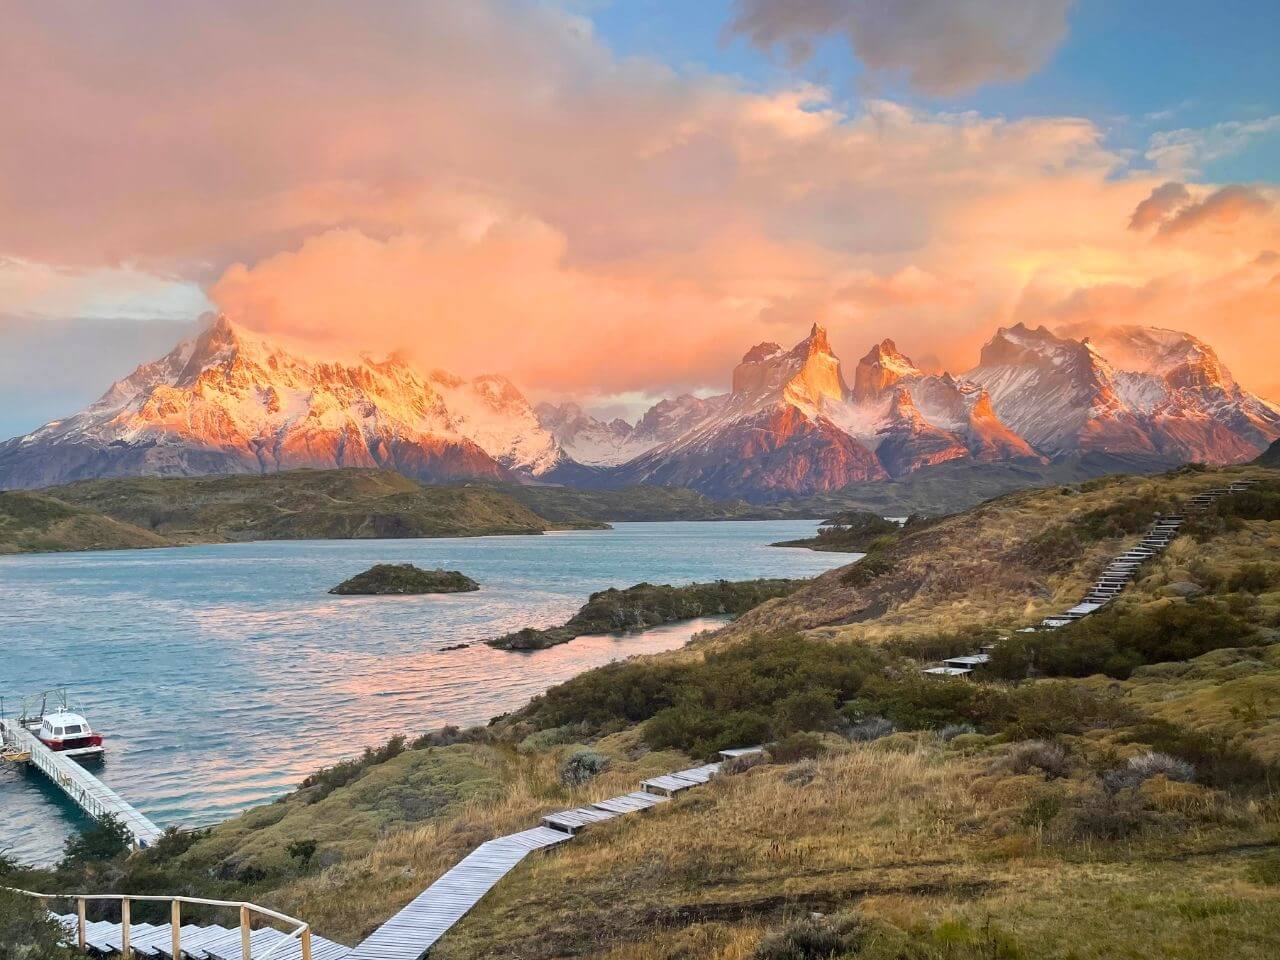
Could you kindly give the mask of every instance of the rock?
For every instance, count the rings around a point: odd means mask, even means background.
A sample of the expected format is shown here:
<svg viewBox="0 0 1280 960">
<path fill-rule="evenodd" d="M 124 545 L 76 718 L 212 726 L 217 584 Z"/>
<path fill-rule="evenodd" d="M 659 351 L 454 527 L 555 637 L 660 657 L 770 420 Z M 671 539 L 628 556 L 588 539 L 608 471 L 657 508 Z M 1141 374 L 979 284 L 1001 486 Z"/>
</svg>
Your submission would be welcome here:
<svg viewBox="0 0 1280 960">
<path fill-rule="evenodd" d="M 1178 581 L 1165 585 L 1160 591 L 1161 596 L 1176 597 L 1190 597 L 1197 596 L 1205 592 L 1205 588 L 1195 583 L 1188 581 Z"/>
<path fill-rule="evenodd" d="M 340 595 L 413 595 L 477 591 L 480 584 L 458 571 L 448 571 L 441 569 L 426 571 L 408 563 L 402 564 L 378 564 L 331 589 L 328 593 Z"/>
</svg>

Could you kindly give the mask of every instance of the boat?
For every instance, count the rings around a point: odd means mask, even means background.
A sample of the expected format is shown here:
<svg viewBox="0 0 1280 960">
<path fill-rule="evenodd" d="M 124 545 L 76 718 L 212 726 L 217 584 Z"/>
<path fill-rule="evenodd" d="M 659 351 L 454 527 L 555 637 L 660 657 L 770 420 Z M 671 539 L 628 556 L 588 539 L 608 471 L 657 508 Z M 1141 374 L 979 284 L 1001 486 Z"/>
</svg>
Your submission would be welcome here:
<svg viewBox="0 0 1280 960">
<path fill-rule="evenodd" d="M 69 706 L 65 690 L 44 692 L 25 701 L 22 715 L 18 722 L 29 731 L 47 748 L 64 755 L 81 759 L 101 757 L 104 753 L 104 735 L 94 731 L 86 718 Z"/>
<path fill-rule="evenodd" d="M 85 718 L 79 714 L 67 711 L 60 711 L 43 716 L 39 727 L 33 731 L 40 742 L 53 751 L 76 757 L 101 755 L 104 751 L 102 735 L 93 731 Z"/>
</svg>

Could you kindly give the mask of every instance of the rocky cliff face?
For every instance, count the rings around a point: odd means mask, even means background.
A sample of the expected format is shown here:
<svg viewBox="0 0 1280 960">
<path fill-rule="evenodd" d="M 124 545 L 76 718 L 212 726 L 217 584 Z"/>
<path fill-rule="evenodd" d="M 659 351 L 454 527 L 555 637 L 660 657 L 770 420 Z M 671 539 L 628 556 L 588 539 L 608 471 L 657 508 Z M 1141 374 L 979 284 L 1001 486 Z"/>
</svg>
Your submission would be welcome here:
<svg viewBox="0 0 1280 960">
<path fill-rule="evenodd" d="M 851 482 L 903 476 L 943 462 L 1043 461 L 1061 455 L 1229 463 L 1252 460 L 1280 435 L 1280 409 L 1242 389 L 1209 345 L 1187 334 L 1153 328 L 1120 326 L 1089 337 L 1019 325 L 999 329 L 982 350 L 979 365 L 961 376 L 925 372 L 886 338 L 857 362 L 850 388 L 824 329 L 817 325 L 790 350 L 770 341 L 750 348 L 732 372 L 730 392 L 708 398 L 685 394 L 656 404 L 637 422 L 598 420 L 571 402 L 532 408 L 514 384 L 495 374 L 467 380 L 440 370 L 424 374 L 401 357 L 341 363 L 304 359 L 220 320 L 194 339 L 114 385 L 83 412 L 0 445 L 0 487 L 36 487 L 89 477 L 266 472 L 299 467 L 382 466 L 422 479 L 523 478 L 597 486 L 643 483 L 690 487 L 708 495 L 761 501 L 833 491 Z"/>
<path fill-rule="evenodd" d="M 989 390 L 994 411 L 1021 436 L 1040 449 L 1052 453 L 1077 450 L 1148 454 L 1179 461 L 1234 463 L 1251 459 L 1280 433 L 1280 409 L 1242 390 L 1209 345 L 1188 334 L 1155 328 L 1117 327 L 1081 340 L 1057 335 L 1043 327 L 1033 330 L 1021 324 L 998 332 L 983 349 L 979 365 L 965 376 Z"/>
</svg>

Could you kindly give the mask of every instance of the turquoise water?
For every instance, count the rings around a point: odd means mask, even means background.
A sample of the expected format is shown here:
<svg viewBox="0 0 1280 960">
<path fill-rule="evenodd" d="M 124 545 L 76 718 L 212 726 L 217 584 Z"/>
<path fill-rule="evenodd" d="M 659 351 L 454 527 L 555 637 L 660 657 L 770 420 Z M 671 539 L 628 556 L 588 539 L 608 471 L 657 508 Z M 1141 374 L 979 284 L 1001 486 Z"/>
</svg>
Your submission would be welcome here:
<svg viewBox="0 0 1280 960">
<path fill-rule="evenodd" d="M 476 641 L 528 625 L 561 623 L 595 590 L 641 582 L 671 583 L 770 576 L 810 576 L 850 561 L 849 556 L 767 546 L 771 542 L 811 535 L 817 524 L 805 521 L 616 524 L 616 530 L 477 539 L 281 542 L 0 558 L 0 694 L 10 698 L 64 684 L 95 727 L 107 735 L 107 758 L 95 772 L 158 824 L 205 825 L 285 793 L 309 772 L 401 732 L 412 736 L 449 722 L 466 726 L 519 706 L 549 686 L 612 659 L 677 647 L 709 622 L 680 624 L 626 636 L 585 637 L 550 650 L 521 654 L 494 650 L 482 644 L 446 652 L 442 647 Z M 38 773 L 0 769 L 0 849 L 31 863 L 50 861 L 79 822 L 78 813 Z M 477 593 L 419 598 L 330 597 L 328 588 L 377 562 L 405 562 L 462 570 L 483 585 Z"/>
</svg>

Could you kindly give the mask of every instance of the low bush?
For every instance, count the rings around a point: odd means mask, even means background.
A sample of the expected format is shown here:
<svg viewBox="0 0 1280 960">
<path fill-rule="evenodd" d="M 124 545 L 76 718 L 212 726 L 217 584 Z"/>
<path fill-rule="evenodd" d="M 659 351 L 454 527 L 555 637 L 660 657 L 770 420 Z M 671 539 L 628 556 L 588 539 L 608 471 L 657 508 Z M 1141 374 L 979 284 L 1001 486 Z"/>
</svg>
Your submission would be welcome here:
<svg viewBox="0 0 1280 960">
<path fill-rule="evenodd" d="M 605 770 L 609 764 L 609 759 L 599 752 L 585 748 L 573 752 L 562 765 L 559 772 L 559 779 L 564 786 L 571 787 L 581 786 L 593 779 Z"/>
<path fill-rule="evenodd" d="M 775 763 L 792 763 L 802 760 L 811 760 L 827 752 L 827 747 L 818 736 L 808 733 L 794 733 L 769 746 L 768 753 Z"/>
<path fill-rule="evenodd" d="M 836 709 L 834 692 L 828 689 L 797 690 L 778 702 L 774 712 L 776 728 L 783 734 L 810 731 L 827 731 L 834 726 L 839 715 Z"/>
<path fill-rule="evenodd" d="M 17 960 L 69 960 L 80 955 L 72 950 L 70 938 L 39 901 L 0 889 L 0 958 L 13 958 Z"/>
<path fill-rule="evenodd" d="M 1233 592 L 1242 592 L 1256 594 L 1266 592 L 1280 584 L 1280 566 L 1273 564 L 1252 563 L 1235 570 L 1226 580 L 1226 590 Z"/>
<path fill-rule="evenodd" d="M 849 722 L 843 732 L 846 738 L 853 742 L 870 742 L 892 734 L 896 732 L 896 726 L 884 716 L 872 715 L 853 722 Z"/>
<path fill-rule="evenodd" d="M 93 824 L 86 829 L 72 835 L 66 842 L 64 848 L 64 864 L 80 864 L 92 861 L 103 861 L 112 859 L 130 849 L 133 837 L 123 823 L 112 815 L 108 814 L 96 819 Z"/>
<path fill-rule="evenodd" d="M 972 724 L 966 723 L 960 723 L 956 724 L 949 724 L 941 728 L 937 732 L 938 739 L 947 744 L 958 737 L 971 735 L 977 733 L 976 729 Z"/>
<path fill-rule="evenodd" d="M 863 927 L 856 921 L 834 921 L 824 918 L 807 918 L 765 935 L 753 955 L 754 960 L 823 960 L 856 955 L 862 943 Z"/>
<path fill-rule="evenodd" d="M 1026 774 L 1034 770 L 1044 774 L 1048 779 L 1064 778 L 1069 776 L 1075 764 L 1070 754 L 1061 745 L 1037 740 L 1017 744 L 1009 753 L 994 764 L 994 769 L 1020 775 Z"/>
<path fill-rule="evenodd" d="M 1144 720 L 1127 733 L 1131 742 L 1146 744 L 1154 750 L 1185 762 L 1193 768 L 1197 779 L 1205 785 L 1219 789 L 1249 790 L 1255 788 L 1271 788 L 1280 783 L 1280 766 L 1265 762 L 1245 743 L 1180 727 L 1163 720 Z"/>
<path fill-rule="evenodd" d="M 1135 791 L 1123 791 L 1118 793 L 1099 792 L 1085 798 L 1066 812 L 1068 837 L 1075 840 L 1092 840 L 1117 841 L 1127 838 L 1138 832 L 1147 823 L 1149 816 Z"/>
<path fill-rule="evenodd" d="M 1058 630 L 1019 633 L 997 644 L 988 667 L 995 676 L 1013 680 L 1037 673 L 1054 676 L 1082 677 L 1100 673 L 1118 679 L 1126 679 L 1139 665 L 1191 659 L 1215 649 L 1247 645 L 1255 635 L 1254 627 L 1223 604 L 1208 597 L 1190 600 L 1168 599 L 1142 605 L 1130 605 L 1110 607 Z"/>
<path fill-rule="evenodd" d="M 892 572 L 896 567 L 896 562 L 881 549 L 870 552 L 841 575 L 840 580 L 841 584 L 855 588 L 859 588 L 868 585 L 880 577 Z"/>
<path fill-rule="evenodd" d="M 352 782 L 361 777 L 370 768 L 392 759 L 406 750 L 406 738 L 402 735 L 396 735 L 378 748 L 367 748 L 359 758 L 341 761 L 330 767 L 324 768 L 309 776 L 300 785 L 299 790 L 308 791 L 311 802 L 316 802 L 330 794 L 335 790 Z"/>
<path fill-rule="evenodd" d="M 769 638 L 755 638 L 721 651 L 706 654 L 704 661 L 674 664 L 633 661 L 617 663 L 580 675 L 537 698 L 516 717 L 541 729 L 584 723 L 595 729 L 650 720 L 645 729 L 645 741 L 655 749 L 675 748 L 708 757 L 720 749 L 766 742 L 776 734 L 809 729 L 829 729 L 836 719 L 836 705 L 856 695 L 870 673 L 881 668 L 883 655 L 860 645 L 824 643 L 793 635 Z"/>
<path fill-rule="evenodd" d="M 926 678 L 917 674 L 910 674 L 902 678 L 873 677 L 865 684 L 860 697 L 843 707 L 844 715 L 855 724 L 871 716 L 883 716 L 899 729 L 939 729 L 946 726 L 961 723 L 983 726 L 1009 716 L 1009 701 L 1007 692 L 994 686 L 961 679 Z"/>
</svg>

